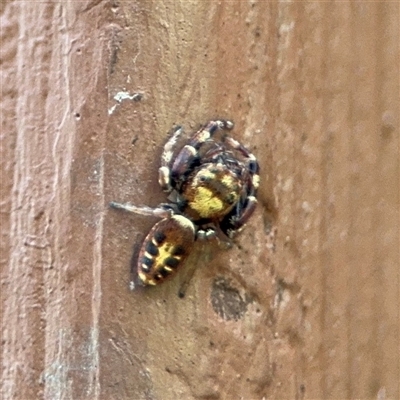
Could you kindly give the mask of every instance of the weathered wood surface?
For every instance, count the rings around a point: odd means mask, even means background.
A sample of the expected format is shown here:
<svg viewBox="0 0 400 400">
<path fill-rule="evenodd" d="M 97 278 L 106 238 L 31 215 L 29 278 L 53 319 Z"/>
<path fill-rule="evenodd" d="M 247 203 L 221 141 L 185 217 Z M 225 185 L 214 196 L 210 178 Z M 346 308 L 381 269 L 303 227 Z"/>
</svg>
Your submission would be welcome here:
<svg viewBox="0 0 400 400">
<path fill-rule="evenodd" d="M 1 244 L 2 399 L 197 399 L 330 398 L 399 399 L 399 129 L 399 4 L 395 2 L 356 3 L 236 1 L 115 2 L 67 1 L 42 3 L 9 1 L 1 3 Z M 236 120 L 235 136 L 257 153 L 262 169 L 258 210 L 232 251 L 200 253 L 198 268 L 183 300 L 176 296 L 182 277 L 143 293 L 128 292 L 131 250 L 156 221 L 150 218 L 130 216 L 108 209 L 110 199 L 154 206 L 164 199 L 155 179 L 162 146 L 173 123 L 183 123 L 188 132 L 213 117 L 228 117 Z M 142 93 L 141 101 L 115 100 L 116 95 Z"/>
</svg>

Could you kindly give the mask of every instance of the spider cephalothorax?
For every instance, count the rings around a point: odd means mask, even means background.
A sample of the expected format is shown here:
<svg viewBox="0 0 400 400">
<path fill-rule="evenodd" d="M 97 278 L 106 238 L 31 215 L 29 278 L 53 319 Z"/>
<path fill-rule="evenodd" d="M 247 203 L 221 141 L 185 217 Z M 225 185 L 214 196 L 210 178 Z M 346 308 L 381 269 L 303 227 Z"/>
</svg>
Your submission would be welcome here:
<svg viewBox="0 0 400 400">
<path fill-rule="evenodd" d="M 233 122 L 225 120 L 215 120 L 209 122 L 193 135 L 179 151 L 175 152 L 175 148 L 182 131 L 181 127 L 177 127 L 166 144 L 161 159 L 161 166 L 159 170 L 159 184 L 165 192 L 170 193 L 170 203 L 164 203 L 155 208 L 141 207 L 113 202 L 109 204 L 115 208 L 146 215 L 152 215 L 163 219 L 156 223 L 143 242 L 138 258 L 137 273 L 140 282 L 145 285 L 155 285 L 162 282 L 174 273 L 191 251 L 196 239 L 205 239 L 225 237 L 229 240 L 235 236 L 242 228 L 254 211 L 257 203 L 256 194 L 259 182 L 259 168 L 256 158 L 240 143 L 228 136 L 216 139 L 215 133 L 220 130 L 232 130 Z"/>
</svg>

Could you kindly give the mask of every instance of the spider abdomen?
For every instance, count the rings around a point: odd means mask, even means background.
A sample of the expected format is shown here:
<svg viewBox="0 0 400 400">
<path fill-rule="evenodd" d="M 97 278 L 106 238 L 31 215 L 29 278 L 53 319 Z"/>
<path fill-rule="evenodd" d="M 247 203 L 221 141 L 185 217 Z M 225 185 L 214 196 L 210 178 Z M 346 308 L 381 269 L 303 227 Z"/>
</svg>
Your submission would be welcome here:
<svg viewBox="0 0 400 400">
<path fill-rule="evenodd" d="M 143 285 L 155 285 L 160 283 L 174 274 L 187 257 L 191 251 L 195 240 L 195 228 L 193 223 L 186 217 L 179 215 L 174 215 L 170 218 L 165 218 L 155 224 L 144 240 L 138 259 L 138 277 Z"/>
</svg>

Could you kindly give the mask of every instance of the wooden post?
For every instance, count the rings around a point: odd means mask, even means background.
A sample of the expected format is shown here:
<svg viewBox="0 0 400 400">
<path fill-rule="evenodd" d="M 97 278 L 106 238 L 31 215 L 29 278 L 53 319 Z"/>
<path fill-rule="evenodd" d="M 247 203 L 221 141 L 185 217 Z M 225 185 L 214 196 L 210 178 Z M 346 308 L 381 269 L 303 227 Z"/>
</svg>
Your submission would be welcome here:
<svg viewBox="0 0 400 400">
<path fill-rule="evenodd" d="M 1 315 L 2 399 L 186 399 L 347 398 L 380 399 L 399 398 L 399 278 L 399 3 L 356 3 L 237 1 L 66 2 L 6 2 L 1 8 Z M 166 200 L 156 181 L 159 159 L 170 128 L 181 123 L 189 134 L 210 118 L 232 118 L 236 124 L 232 135 L 255 152 L 261 167 L 259 207 L 233 248 L 225 252 L 213 248 L 199 249 L 187 267 L 198 267 L 183 299 L 176 296 L 185 274 L 150 290 L 128 291 L 133 250 L 156 221 L 152 218 L 125 214 L 108 208 L 109 200 L 154 206 Z"/>
</svg>

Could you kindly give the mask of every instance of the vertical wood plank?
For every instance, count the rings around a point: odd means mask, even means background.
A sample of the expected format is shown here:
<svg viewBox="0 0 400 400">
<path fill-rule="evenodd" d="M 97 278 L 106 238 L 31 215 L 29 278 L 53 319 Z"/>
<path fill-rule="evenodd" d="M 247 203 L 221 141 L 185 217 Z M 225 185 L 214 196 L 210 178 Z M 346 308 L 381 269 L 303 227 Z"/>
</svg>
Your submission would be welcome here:
<svg viewBox="0 0 400 400">
<path fill-rule="evenodd" d="M 95 1 L 36 4 L 9 1 L 1 6 L 1 225 L 1 260 L 2 398 L 153 399 L 314 398 L 398 398 L 399 353 L 398 283 L 399 237 L 399 49 L 398 45 L 399 7 L 397 3 L 353 3 L 229 1 L 104 2 Z M 157 220 L 110 211 L 108 201 L 117 200 L 153 206 L 166 200 L 157 183 L 159 158 L 170 127 L 183 123 L 188 135 L 202 123 L 217 116 L 235 120 L 233 136 L 255 152 L 262 168 L 258 210 L 230 251 L 199 247 L 187 267 L 198 266 L 184 300 L 176 295 L 186 273 L 156 288 L 130 293 L 129 288 L 133 249 Z"/>
</svg>

